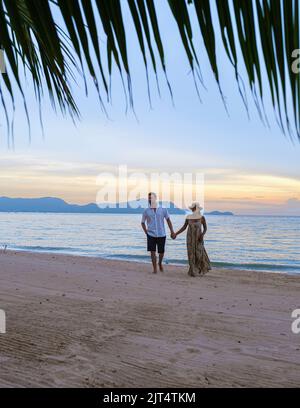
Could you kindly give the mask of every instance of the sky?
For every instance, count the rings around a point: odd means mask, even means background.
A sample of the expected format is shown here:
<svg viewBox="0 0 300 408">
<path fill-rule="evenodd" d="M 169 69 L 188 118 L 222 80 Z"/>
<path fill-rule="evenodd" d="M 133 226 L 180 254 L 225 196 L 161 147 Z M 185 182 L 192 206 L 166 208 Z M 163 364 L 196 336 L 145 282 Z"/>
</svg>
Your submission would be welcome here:
<svg viewBox="0 0 300 408">
<path fill-rule="evenodd" d="M 150 177 L 151 173 L 181 174 L 204 174 L 204 191 L 203 204 L 206 211 L 217 210 L 231 210 L 237 214 L 300 215 L 300 143 L 291 141 L 282 134 L 276 123 L 269 101 L 266 96 L 266 110 L 271 127 L 265 126 L 260 120 L 248 90 L 250 120 L 239 94 L 232 69 L 222 48 L 218 42 L 217 55 L 220 71 L 222 89 L 226 99 L 228 114 L 225 109 L 209 65 L 201 39 L 195 29 L 195 35 L 205 87 L 199 86 L 200 102 L 184 52 L 179 40 L 177 28 L 171 18 L 165 2 L 156 2 L 164 41 L 168 74 L 174 96 L 174 105 L 171 100 L 163 74 L 159 73 L 161 96 L 158 95 L 154 75 L 150 75 L 152 109 L 149 104 L 144 66 L 129 16 L 125 13 L 129 58 L 132 77 L 135 115 L 131 109 L 126 113 L 124 94 L 118 73 L 114 70 L 112 77 L 112 104 L 107 107 L 107 117 L 101 109 L 93 86 L 89 80 L 89 96 L 85 96 L 83 81 L 78 76 L 78 85 L 72 88 L 81 113 L 81 119 L 74 125 L 70 118 L 54 113 L 46 98 L 42 106 L 45 135 L 43 137 L 38 117 L 38 110 L 29 81 L 26 89 L 31 115 L 31 143 L 28 139 L 28 130 L 21 100 L 17 100 L 17 108 L 15 118 L 15 149 L 8 148 L 3 119 L 1 117 L 0 158 L 0 196 L 21 197 L 57 196 L 73 203 L 95 202 L 99 188 L 97 182 L 99 174 L 108 173 L 117 174 L 119 165 L 127 166 L 129 174 L 142 173 Z"/>
</svg>

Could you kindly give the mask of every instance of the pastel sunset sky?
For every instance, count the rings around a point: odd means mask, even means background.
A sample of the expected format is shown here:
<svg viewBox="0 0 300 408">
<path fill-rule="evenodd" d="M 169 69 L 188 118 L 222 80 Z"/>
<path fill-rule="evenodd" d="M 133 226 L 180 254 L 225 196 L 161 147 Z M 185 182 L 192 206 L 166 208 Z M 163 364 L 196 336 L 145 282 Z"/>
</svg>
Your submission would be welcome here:
<svg viewBox="0 0 300 408">
<path fill-rule="evenodd" d="M 132 27 L 131 19 L 128 15 L 128 50 L 133 81 L 133 91 L 136 116 L 130 109 L 126 114 L 124 94 L 119 75 L 115 69 L 112 78 L 112 104 L 107 106 L 108 117 L 102 112 L 92 84 L 88 80 L 89 96 L 85 97 L 83 80 L 78 76 L 78 85 L 72 86 L 82 115 L 75 127 L 71 119 L 54 113 L 46 97 L 42 107 L 45 135 L 43 139 L 39 119 L 38 110 L 29 81 L 27 93 L 31 115 L 32 137 L 29 144 L 27 126 L 21 99 L 17 99 L 15 121 L 15 149 L 8 148 L 3 117 L 1 117 L 2 131 L 0 141 L 0 196 L 27 197 L 56 196 L 71 202 L 84 203 L 95 202 L 98 188 L 96 180 L 100 172 L 116 172 L 118 165 L 127 165 L 130 171 L 146 173 L 155 172 L 202 172 L 205 178 L 205 210 L 231 210 L 239 214 L 277 214 L 300 215 L 300 143 L 282 135 L 276 123 L 267 94 L 265 100 L 266 112 L 269 119 L 270 127 L 263 125 L 259 118 L 249 91 L 248 96 L 250 118 L 249 120 L 237 88 L 233 71 L 219 43 L 217 56 L 219 63 L 222 89 L 225 95 L 229 116 L 225 110 L 198 32 L 195 29 L 195 40 L 199 46 L 199 53 L 205 87 L 199 87 L 202 104 L 199 100 L 185 55 L 179 40 L 177 29 L 169 14 L 166 3 L 160 2 L 158 9 L 163 29 L 168 75 L 174 94 L 174 107 L 163 76 L 159 75 L 161 99 L 158 94 L 154 76 L 150 75 L 152 110 L 149 104 L 144 66 Z"/>
</svg>

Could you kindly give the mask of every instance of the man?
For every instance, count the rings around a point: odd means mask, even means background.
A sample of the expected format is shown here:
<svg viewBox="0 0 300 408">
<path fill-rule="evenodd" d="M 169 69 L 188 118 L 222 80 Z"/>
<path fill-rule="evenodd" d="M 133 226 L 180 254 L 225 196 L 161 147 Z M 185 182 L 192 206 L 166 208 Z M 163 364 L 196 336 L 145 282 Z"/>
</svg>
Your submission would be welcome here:
<svg viewBox="0 0 300 408">
<path fill-rule="evenodd" d="M 157 204 L 157 197 L 155 193 L 152 192 L 148 194 L 148 199 L 149 207 L 144 211 L 141 224 L 144 231 L 147 237 L 147 250 L 151 253 L 151 257 L 153 266 L 153 273 L 157 273 L 157 263 L 156 248 L 159 255 L 159 259 L 158 263 L 160 271 L 163 272 L 163 267 L 162 263 L 164 255 L 165 250 L 166 234 L 165 229 L 164 220 L 166 220 L 169 227 L 171 233 L 171 237 L 174 238 L 175 234 L 173 228 L 167 209 L 163 208 Z"/>
</svg>

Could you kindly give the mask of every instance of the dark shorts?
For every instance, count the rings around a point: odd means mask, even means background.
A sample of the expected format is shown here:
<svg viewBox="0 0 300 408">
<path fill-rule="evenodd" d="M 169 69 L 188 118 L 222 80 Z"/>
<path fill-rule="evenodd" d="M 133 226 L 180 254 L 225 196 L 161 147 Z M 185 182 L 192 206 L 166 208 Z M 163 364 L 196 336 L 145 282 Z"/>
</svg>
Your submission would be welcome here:
<svg viewBox="0 0 300 408">
<path fill-rule="evenodd" d="M 158 253 L 164 253 L 165 251 L 165 249 L 166 237 L 153 237 L 147 234 L 147 251 L 154 252 L 156 252 L 156 248 L 157 246 Z"/>
</svg>

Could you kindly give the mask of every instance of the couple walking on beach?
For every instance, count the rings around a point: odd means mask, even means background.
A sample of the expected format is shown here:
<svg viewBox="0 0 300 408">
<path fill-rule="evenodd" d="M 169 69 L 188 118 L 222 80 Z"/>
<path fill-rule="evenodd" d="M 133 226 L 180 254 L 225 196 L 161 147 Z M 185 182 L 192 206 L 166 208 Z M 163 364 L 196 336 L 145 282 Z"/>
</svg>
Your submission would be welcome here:
<svg viewBox="0 0 300 408">
<path fill-rule="evenodd" d="M 148 202 L 149 206 L 143 213 L 141 225 L 147 237 L 147 249 L 151 254 L 151 258 L 153 266 L 153 273 L 157 273 L 157 257 L 156 252 L 158 252 L 158 266 L 161 272 L 163 272 L 163 259 L 165 250 L 166 236 L 164 222 L 165 219 L 171 232 L 171 238 L 174 239 L 188 228 L 187 233 L 187 251 L 189 266 L 188 274 L 194 277 L 198 275 L 203 275 L 211 269 L 210 262 L 204 246 L 204 236 L 207 230 L 207 226 L 205 218 L 201 213 L 201 208 L 199 204 L 195 202 L 189 207 L 192 213 L 186 217 L 184 225 L 176 232 L 174 232 L 172 223 L 169 215 L 167 209 L 158 205 L 157 200 L 157 195 L 152 192 L 148 194 Z"/>
</svg>

